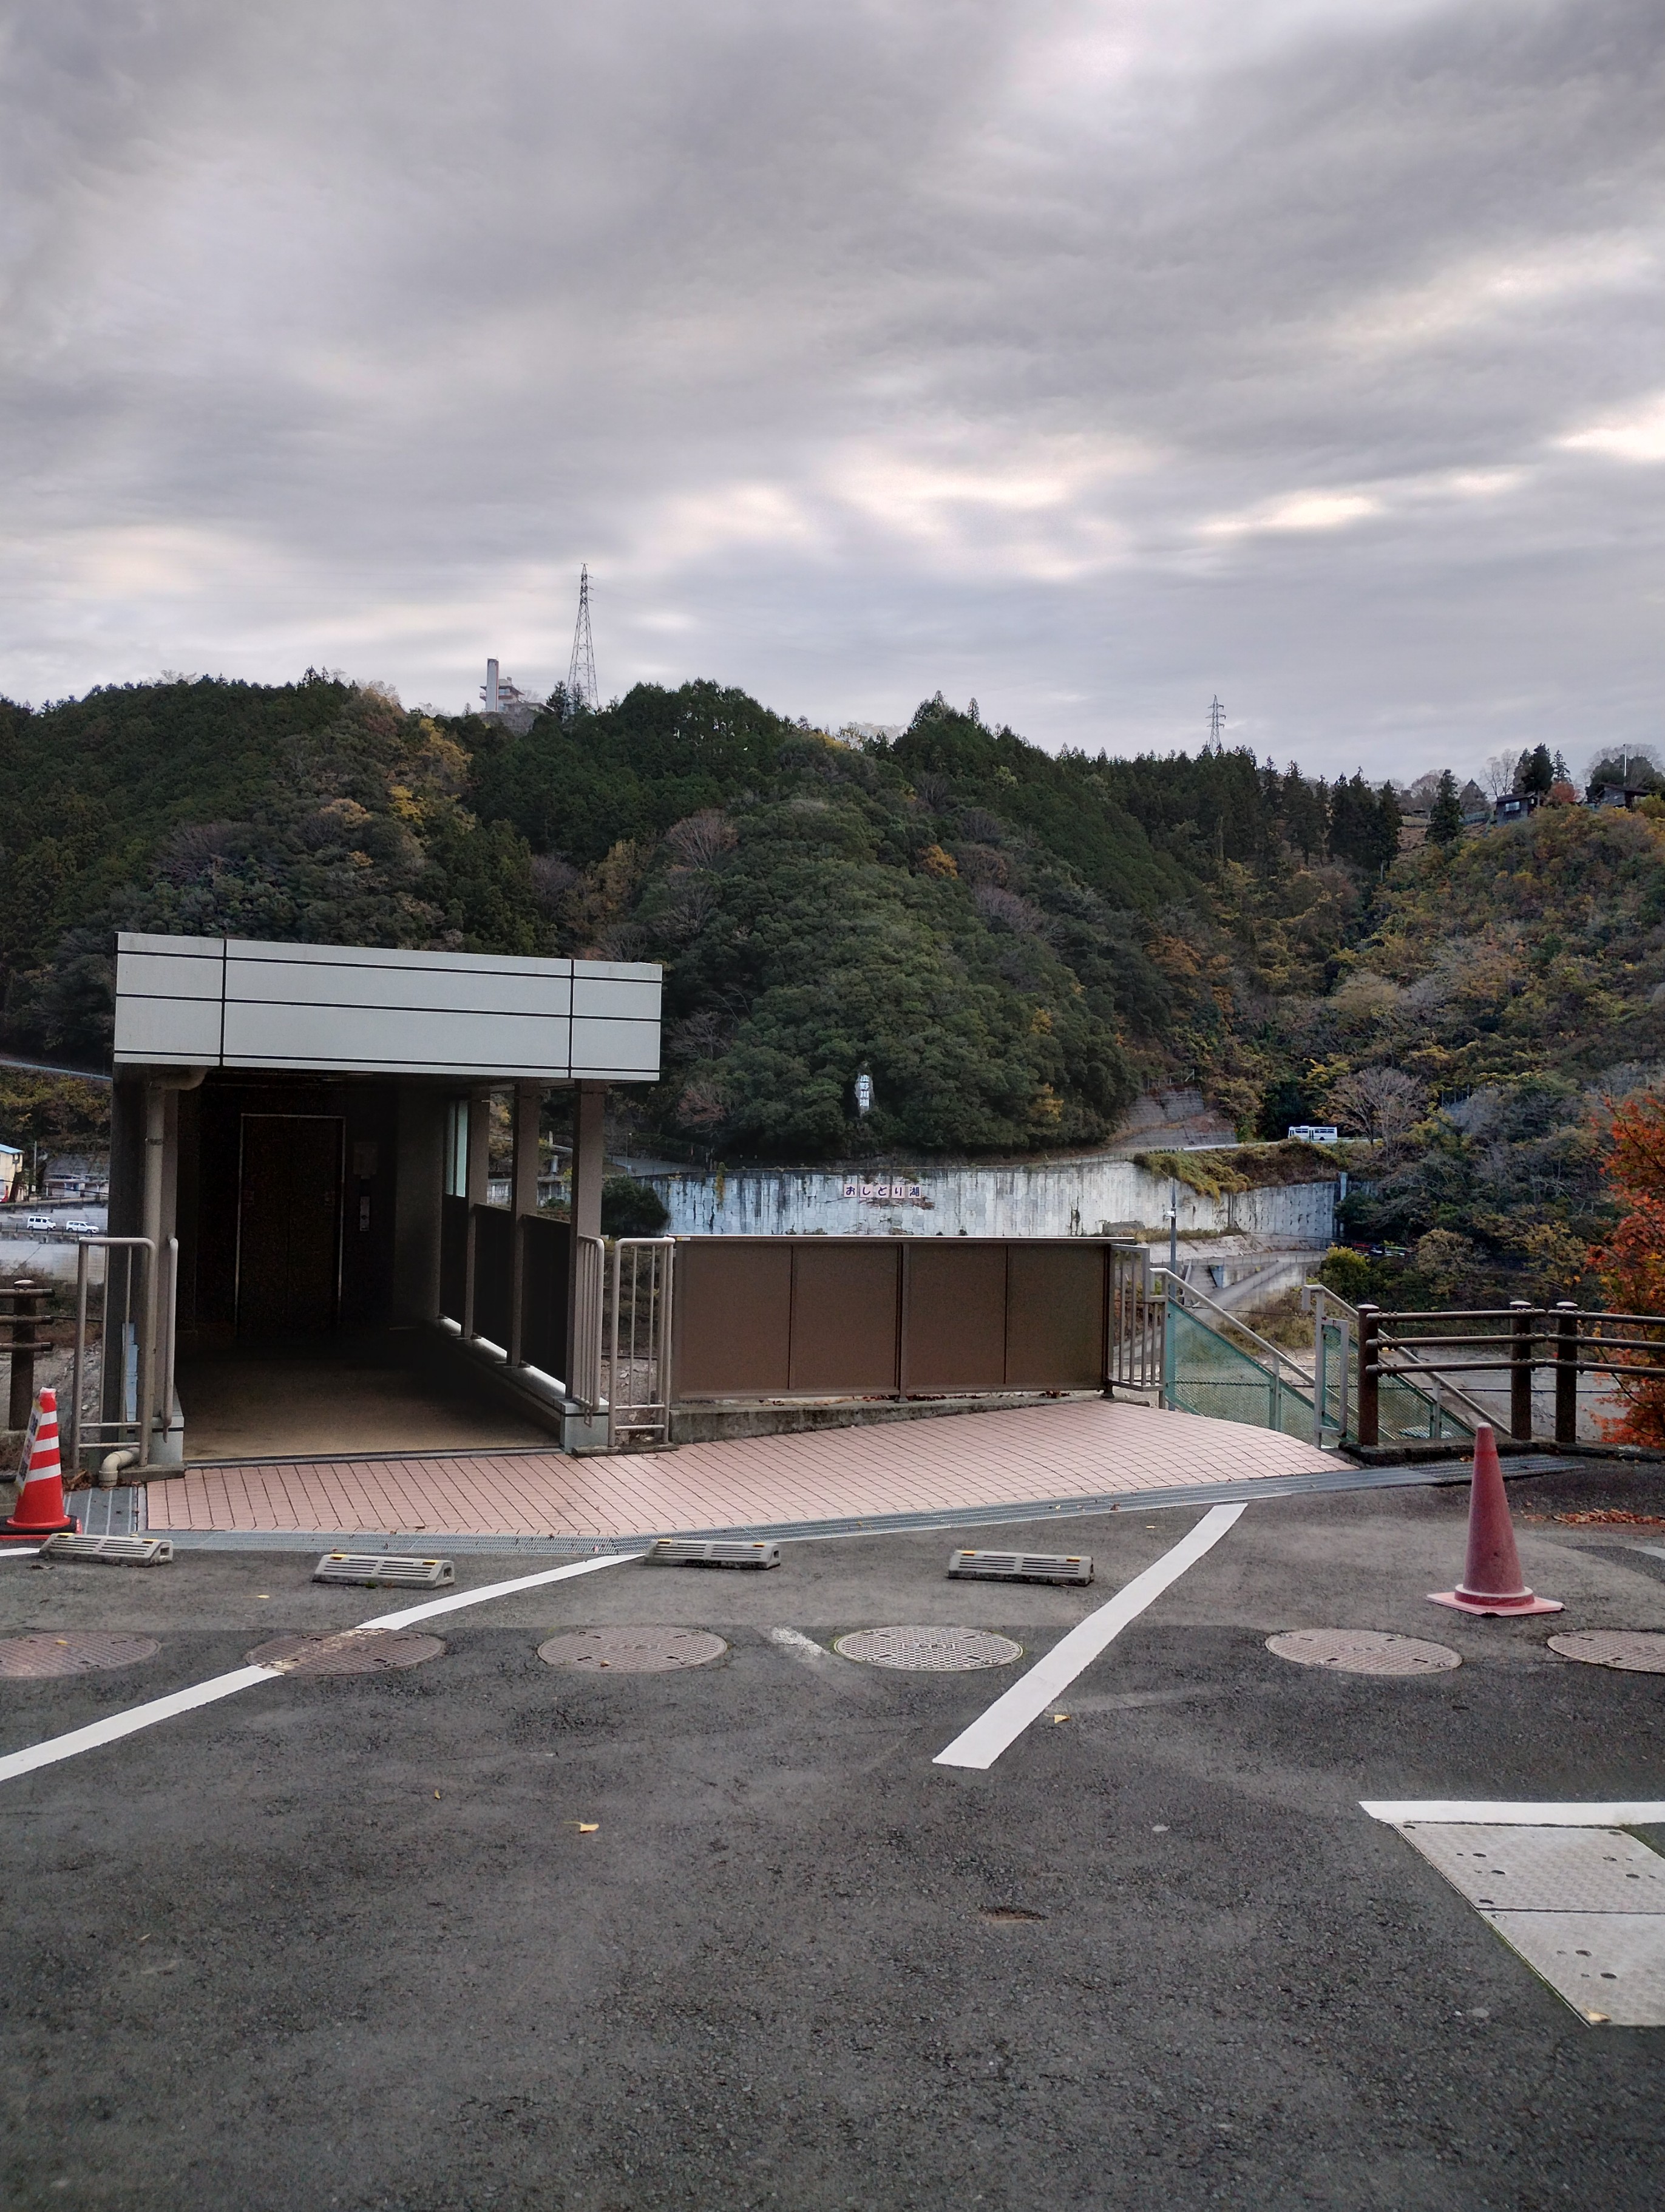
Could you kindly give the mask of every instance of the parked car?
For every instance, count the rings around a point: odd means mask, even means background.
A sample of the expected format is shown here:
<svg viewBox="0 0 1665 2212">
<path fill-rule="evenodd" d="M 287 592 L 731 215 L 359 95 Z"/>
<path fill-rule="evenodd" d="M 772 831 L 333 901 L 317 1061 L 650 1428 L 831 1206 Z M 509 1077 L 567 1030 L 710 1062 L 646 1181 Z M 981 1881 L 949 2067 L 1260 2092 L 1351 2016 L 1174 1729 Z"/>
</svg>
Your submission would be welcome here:
<svg viewBox="0 0 1665 2212">
<path fill-rule="evenodd" d="M 58 1227 L 53 1218 L 48 1215 L 33 1214 L 25 1217 L 24 1228 L 29 1234 L 55 1236 Z"/>
</svg>

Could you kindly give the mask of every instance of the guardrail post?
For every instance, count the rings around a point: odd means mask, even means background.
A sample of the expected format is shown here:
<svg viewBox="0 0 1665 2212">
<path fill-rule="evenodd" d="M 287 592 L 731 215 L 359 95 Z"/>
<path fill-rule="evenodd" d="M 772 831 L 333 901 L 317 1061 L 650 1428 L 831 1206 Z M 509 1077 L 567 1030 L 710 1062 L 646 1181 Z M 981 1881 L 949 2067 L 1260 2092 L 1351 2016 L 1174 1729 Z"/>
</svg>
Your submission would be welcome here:
<svg viewBox="0 0 1665 2212">
<path fill-rule="evenodd" d="M 1577 1442 L 1578 1310 L 1571 1300 L 1558 1304 L 1555 1347 L 1555 1442 L 1559 1446 L 1571 1445 Z"/>
<path fill-rule="evenodd" d="M 1530 1443 L 1533 1434 L 1532 1384 L 1533 1381 L 1534 1310 L 1526 1301 L 1510 1301 L 1512 1343 L 1510 1348 L 1510 1430 L 1512 1441 Z"/>
<path fill-rule="evenodd" d="M 1379 1443 L 1379 1413 L 1380 1310 L 1374 1303 L 1364 1302 L 1358 1307 L 1358 1441 L 1361 1446 L 1374 1447 Z"/>
<path fill-rule="evenodd" d="M 33 1407 L 34 1390 L 34 1363 L 37 1341 L 35 1328 L 41 1295 L 31 1279 L 19 1277 L 6 1288 L 10 1304 L 10 1366 L 8 1427 L 13 1431 L 27 1428 Z"/>
</svg>

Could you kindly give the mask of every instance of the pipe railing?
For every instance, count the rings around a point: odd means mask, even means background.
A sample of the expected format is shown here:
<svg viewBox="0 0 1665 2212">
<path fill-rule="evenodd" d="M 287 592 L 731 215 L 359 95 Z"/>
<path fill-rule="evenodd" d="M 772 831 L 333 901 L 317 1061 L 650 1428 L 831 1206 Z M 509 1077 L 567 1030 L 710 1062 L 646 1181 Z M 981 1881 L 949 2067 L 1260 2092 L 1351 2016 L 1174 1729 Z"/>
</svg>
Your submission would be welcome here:
<svg viewBox="0 0 1665 2212">
<path fill-rule="evenodd" d="M 618 1238 L 612 1245 L 606 1387 L 609 1451 L 618 1451 L 624 1437 L 638 1443 L 671 1443 L 671 1366 L 675 1238 Z"/>
<path fill-rule="evenodd" d="M 88 1422 L 83 1416 L 83 1397 L 88 1312 L 88 1253 L 91 1249 L 143 1251 L 145 1256 L 143 1311 L 147 1323 L 160 1307 L 155 1295 L 156 1245 L 149 1237 L 82 1237 L 77 1249 L 76 1326 L 71 1362 L 71 1405 L 69 1431 L 70 1463 L 77 1477 L 81 1472 L 82 1449 L 90 1431 L 94 1443 L 135 1444 L 139 1471 L 149 1468 L 157 1417 L 155 1393 L 156 1366 L 154 1346 L 137 1346 L 138 1374 L 132 1415 Z M 125 1273 L 120 1328 L 123 1338 L 132 1323 L 133 1298 L 131 1267 Z M 167 1371 L 169 1395 L 161 1424 L 164 1432 L 172 1411 L 173 1332 L 170 1297 Z M 110 1271 L 106 1261 L 102 1333 L 107 1356 L 112 1325 Z M 125 1404 L 126 1389 L 125 1358 L 123 1355 L 118 1403 Z M 177 1259 L 177 1240 L 170 1239 L 173 1259 Z"/>
</svg>

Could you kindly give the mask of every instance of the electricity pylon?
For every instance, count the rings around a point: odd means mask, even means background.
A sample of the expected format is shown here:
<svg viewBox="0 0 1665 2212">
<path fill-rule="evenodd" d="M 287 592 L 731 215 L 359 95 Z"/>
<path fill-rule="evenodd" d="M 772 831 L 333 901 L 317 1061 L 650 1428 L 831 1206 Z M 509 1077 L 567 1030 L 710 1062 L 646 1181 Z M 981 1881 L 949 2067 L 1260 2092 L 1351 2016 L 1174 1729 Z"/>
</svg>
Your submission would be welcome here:
<svg viewBox="0 0 1665 2212">
<path fill-rule="evenodd" d="M 571 655 L 567 687 L 569 701 L 586 710 L 593 712 L 599 709 L 599 694 L 591 624 L 587 564 L 581 566 L 579 608 Z"/>
</svg>

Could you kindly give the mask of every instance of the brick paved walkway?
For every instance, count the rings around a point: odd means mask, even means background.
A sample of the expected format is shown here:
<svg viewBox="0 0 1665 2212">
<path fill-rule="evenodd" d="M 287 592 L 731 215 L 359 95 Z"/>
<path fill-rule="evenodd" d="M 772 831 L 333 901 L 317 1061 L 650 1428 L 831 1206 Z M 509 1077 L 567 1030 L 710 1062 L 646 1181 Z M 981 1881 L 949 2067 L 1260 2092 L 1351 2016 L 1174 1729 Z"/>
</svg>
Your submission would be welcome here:
<svg viewBox="0 0 1665 2212">
<path fill-rule="evenodd" d="M 148 1486 L 149 1525 L 152 1531 L 296 1531 L 545 1536 L 618 1536 L 895 1515 L 1156 1491 L 1338 1470 L 1346 1463 L 1310 1445 L 1256 1427 L 1096 1400 L 799 1435 L 690 1444 L 665 1454 L 576 1459 L 550 1452 L 252 1463 L 204 1469 Z"/>
</svg>

